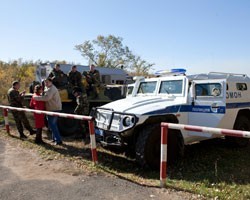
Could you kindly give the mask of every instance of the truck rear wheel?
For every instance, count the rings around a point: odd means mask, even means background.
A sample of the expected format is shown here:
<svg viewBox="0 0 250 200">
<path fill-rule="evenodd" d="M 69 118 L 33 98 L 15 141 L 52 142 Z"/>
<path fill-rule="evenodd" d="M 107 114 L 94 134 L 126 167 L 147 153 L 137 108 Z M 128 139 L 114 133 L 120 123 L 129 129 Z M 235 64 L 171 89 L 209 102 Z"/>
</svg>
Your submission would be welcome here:
<svg viewBox="0 0 250 200">
<path fill-rule="evenodd" d="M 80 124 L 80 120 L 68 118 L 58 117 L 58 128 L 62 136 L 74 136 L 79 132 L 81 128 Z M 62 108 L 62 112 L 65 113 L 73 114 L 74 108 L 77 106 L 73 103 L 71 102 L 69 103 L 63 103 Z"/>
<path fill-rule="evenodd" d="M 80 125 L 79 120 L 74 119 L 64 118 L 59 117 L 58 120 L 58 127 L 60 132 L 62 136 L 72 136 L 79 132 Z"/>
<path fill-rule="evenodd" d="M 160 155 L 161 143 L 160 145 L 161 137 L 161 129 L 160 124 L 156 124 L 154 125 L 150 125 L 145 127 L 139 134 L 136 144 L 136 159 L 137 163 L 141 165 L 143 167 L 149 167 L 152 169 L 159 169 L 160 163 Z M 176 130 L 169 130 L 168 135 L 168 149 L 167 153 L 168 163 L 172 163 L 183 154 L 184 146 L 184 144 L 182 136 L 180 132 Z"/>
<path fill-rule="evenodd" d="M 234 137 L 226 136 L 225 138 L 227 142 L 230 146 L 237 147 L 246 147 L 249 143 L 249 139 L 247 138 Z M 250 122 L 248 118 L 244 116 L 241 116 L 237 118 L 235 125 L 234 130 L 237 130 L 250 131 Z"/>
</svg>

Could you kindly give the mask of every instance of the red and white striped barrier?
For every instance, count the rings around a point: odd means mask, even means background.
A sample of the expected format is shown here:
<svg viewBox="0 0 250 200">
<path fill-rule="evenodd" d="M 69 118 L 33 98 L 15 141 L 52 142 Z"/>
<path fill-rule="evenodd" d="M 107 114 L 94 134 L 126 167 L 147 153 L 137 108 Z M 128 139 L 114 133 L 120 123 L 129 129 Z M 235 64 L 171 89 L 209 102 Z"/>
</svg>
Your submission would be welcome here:
<svg viewBox="0 0 250 200">
<path fill-rule="evenodd" d="M 79 115 L 63 113 L 54 112 L 37 110 L 22 108 L 7 106 L 0 105 L 0 108 L 3 108 L 4 113 L 4 117 L 6 130 L 9 134 L 10 130 L 9 127 L 8 114 L 8 110 L 14 110 L 19 111 L 30 112 L 40 114 L 44 114 L 48 115 L 61 117 L 73 119 L 83 120 L 87 120 L 89 125 L 90 136 L 91 148 L 92 156 L 92 160 L 94 163 L 95 165 L 97 162 L 97 158 L 96 143 L 94 125 L 94 121 L 92 117 L 90 116 Z"/>
<path fill-rule="evenodd" d="M 179 124 L 167 123 L 162 122 L 161 125 L 161 154 L 160 173 L 160 186 L 162 187 L 166 187 L 167 166 L 167 143 L 168 129 L 172 129 L 185 130 L 198 132 L 209 133 L 219 135 L 231 136 L 235 137 L 250 138 L 250 132 L 248 131 L 233 130 L 227 129 L 214 128 L 208 127 L 196 126 Z"/>
<path fill-rule="evenodd" d="M 6 130 L 9 135 L 10 131 L 9 124 L 8 115 L 8 111 L 5 107 L 5 109 L 3 109 L 4 114 L 4 118 Z"/>
</svg>

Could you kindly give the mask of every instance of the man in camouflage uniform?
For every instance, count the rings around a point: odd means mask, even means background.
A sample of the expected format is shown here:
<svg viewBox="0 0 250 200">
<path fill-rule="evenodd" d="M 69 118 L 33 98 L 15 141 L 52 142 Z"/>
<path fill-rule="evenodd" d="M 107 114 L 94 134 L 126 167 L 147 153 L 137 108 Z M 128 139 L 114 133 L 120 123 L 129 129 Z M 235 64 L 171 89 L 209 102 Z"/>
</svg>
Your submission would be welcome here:
<svg viewBox="0 0 250 200">
<path fill-rule="evenodd" d="M 75 114 L 80 115 L 84 115 L 88 116 L 89 114 L 89 103 L 87 98 L 87 94 L 84 92 L 82 92 L 81 88 L 77 87 L 76 86 L 73 90 L 72 94 L 75 96 L 77 105 L 74 111 Z M 89 143 L 89 138 L 87 136 L 87 130 L 88 125 L 87 121 L 80 121 L 80 127 L 84 128 L 83 129 L 83 138 L 85 141 L 85 143 Z"/>
<path fill-rule="evenodd" d="M 100 79 L 100 75 L 99 71 L 95 69 L 95 65 L 91 64 L 93 65 L 90 65 L 90 70 L 87 72 L 83 72 L 83 74 L 86 78 L 88 84 L 88 88 L 86 88 L 87 92 L 87 95 L 90 95 L 90 92 L 93 93 L 94 98 L 98 97 L 98 87 L 100 87 L 101 80 Z"/>
<path fill-rule="evenodd" d="M 78 71 L 77 70 L 77 66 L 75 65 L 74 64 L 71 68 L 71 72 L 70 70 L 68 74 L 69 86 L 69 91 L 72 91 L 73 88 L 78 87 L 82 90 L 83 93 L 86 93 L 84 86 L 82 82 L 82 74 Z"/>
<path fill-rule="evenodd" d="M 30 133 L 30 135 L 37 133 L 35 132 L 37 131 L 33 130 L 24 112 L 25 111 L 19 111 L 11 110 L 12 113 L 21 139 L 23 138 L 27 138 L 27 137 L 23 132 L 23 125 Z M 10 106 L 14 107 L 18 107 L 22 108 L 23 107 L 22 102 L 25 91 L 21 93 L 19 93 L 20 84 L 19 81 L 15 81 L 12 83 L 12 87 L 8 90 L 8 99 Z"/>
<path fill-rule="evenodd" d="M 58 88 L 60 88 L 68 84 L 68 78 L 66 74 L 63 74 L 65 73 L 61 70 L 60 69 L 60 64 L 55 64 L 54 68 L 53 69 L 49 75 L 48 77 L 52 79 L 54 85 Z"/>
<path fill-rule="evenodd" d="M 69 83 L 73 86 L 71 87 L 78 87 L 82 88 L 82 76 L 80 72 L 78 70 L 77 72 L 77 67 L 78 66 L 74 65 L 71 67 L 71 71 L 69 71 L 68 76 Z"/>
<path fill-rule="evenodd" d="M 76 107 L 74 111 L 75 114 L 82 115 L 89 115 L 89 104 L 86 93 L 84 92 L 82 92 L 81 88 L 77 87 L 75 87 L 74 89 L 73 87 L 73 92 L 72 92 L 76 99 L 77 106 Z"/>
</svg>

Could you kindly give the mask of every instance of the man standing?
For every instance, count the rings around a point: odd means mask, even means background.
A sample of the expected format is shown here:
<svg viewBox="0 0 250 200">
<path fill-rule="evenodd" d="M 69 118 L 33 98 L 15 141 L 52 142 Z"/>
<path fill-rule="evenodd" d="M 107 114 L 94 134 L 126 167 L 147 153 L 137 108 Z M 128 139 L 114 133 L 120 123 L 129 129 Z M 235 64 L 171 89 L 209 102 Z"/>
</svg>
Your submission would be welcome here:
<svg viewBox="0 0 250 200">
<path fill-rule="evenodd" d="M 72 87 L 80 87 L 82 90 L 82 76 L 80 72 L 78 70 L 77 72 L 77 67 L 78 66 L 74 65 L 71 67 L 71 71 L 69 71 L 68 76 L 69 83 L 70 83 Z"/>
<path fill-rule="evenodd" d="M 66 74 L 64 74 L 64 73 L 60 68 L 60 64 L 55 64 L 55 65 L 53 69 L 50 73 L 48 77 L 52 79 L 54 85 L 59 88 L 64 86 L 67 85 L 68 81 L 68 78 Z"/>
<path fill-rule="evenodd" d="M 23 125 L 30 133 L 30 135 L 37 133 L 35 132 L 37 131 L 33 130 L 24 112 L 25 111 L 19 111 L 11 110 L 21 139 L 26 138 L 28 137 L 23 133 Z M 23 101 L 23 97 L 25 93 L 25 91 L 24 91 L 21 93 L 19 93 L 20 86 L 20 82 L 19 81 L 15 81 L 12 83 L 12 87 L 8 90 L 8 99 L 10 106 L 15 107 L 23 108 L 22 101 Z"/>
<path fill-rule="evenodd" d="M 83 74 L 86 78 L 88 84 L 87 93 L 88 97 L 90 94 L 90 92 L 93 93 L 94 98 L 98 97 L 98 87 L 100 87 L 100 83 L 101 83 L 100 79 L 100 75 L 99 71 L 95 69 L 95 65 L 93 64 L 90 65 L 90 70 L 87 72 L 83 72 Z"/>
<path fill-rule="evenodd" d="M 72 94 L 75 96 L 77 105 L 74 111 L 75 114 L 80 115 L 89 115 L 89 104 L 86 93 L 83 93 L 81 89 L 82 88 L 76 87 L 73 90 Z M 89 143 L 89 134 L 87 134 L 88 124 L 88 122 L 86 121 L 79 120 L 80 126 L 81 127 L 84 129 L 81 131 L 83 135 L 83 140 L 84 138 L 85 143 Z"/>
<path fill-rule="evenodd" d="M 57 88 L 53 85 L 52 80 L 51 78 L 47 78 L 45 81 L 45 86 L 44 95 L 42 96 L 34 96 L 33 98 L 38 101 L 45 101 L 46 110 L 48 111 L 59 112 L 61 111 L 62 107 L 61 99 Z M 52 132 L 52 138 L 55 143 L 55 145 L 59 145 L 63 143 L 62 142 L 59 130 L 58 129 L 57 122 L 58 116 L 55 116 L 47 115 L 48 125 Z"/>
<path fill-rule="evenodd" d="M 87 115 L 85 116 L 89 115 L 89 104 L 86 93 L 82 92 L 81 88 L 77 87 L 76 87 L 74 88 L 73 89 L 72 95 L 73 94 L 75 96 L 77 105 L 74 111 L 75 114 L 80 115 Z"/>
</svg>

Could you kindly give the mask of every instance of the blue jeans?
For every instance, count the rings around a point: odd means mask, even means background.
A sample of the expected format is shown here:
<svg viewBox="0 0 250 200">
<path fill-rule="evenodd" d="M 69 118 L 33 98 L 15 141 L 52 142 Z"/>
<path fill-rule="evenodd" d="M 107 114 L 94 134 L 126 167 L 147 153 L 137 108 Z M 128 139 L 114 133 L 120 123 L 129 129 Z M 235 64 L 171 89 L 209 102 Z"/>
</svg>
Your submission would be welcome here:
<svg viewBox="0 0 250 200">
<path fill-rule="evenodd" d="M 54 142 L 59 142 L 63 141 L 61 139 L 60 133 L 58 129 L 57 122 L 58 117 L 57 116 L 53 116 L 47 115 L 48 124 L 50 129 L 51 129 L 52 133 L 52 139 L 56 141 Z"/>
</svg>

